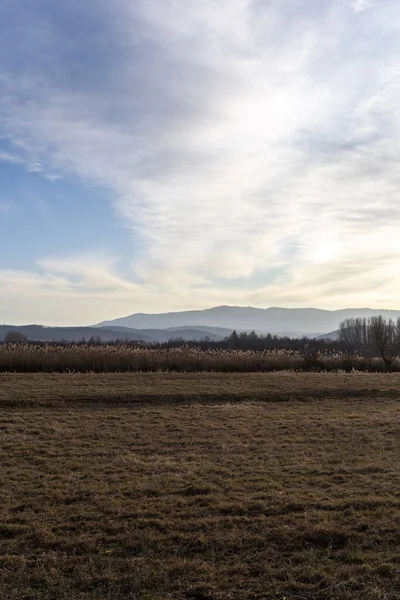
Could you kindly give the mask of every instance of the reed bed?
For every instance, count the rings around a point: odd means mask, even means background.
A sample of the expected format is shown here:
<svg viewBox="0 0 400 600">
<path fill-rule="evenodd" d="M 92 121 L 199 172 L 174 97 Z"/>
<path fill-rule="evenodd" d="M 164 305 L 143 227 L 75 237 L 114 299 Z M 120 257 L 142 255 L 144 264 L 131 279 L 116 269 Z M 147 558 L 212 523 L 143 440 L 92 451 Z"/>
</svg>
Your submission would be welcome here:
<svg viewBox="0 0 400 600">
<path fill-rule="evenodd" d="M 100 345 L 76 344 L 14 343 L 0 345 L 0 372 L 14 372 L 21 373 L 50 372 L 111 373 L 134 372 L 266 372 L 286 370 L 301 371 L 351 371 L 382 372 L 387 370 L 382 360 L 378 358 L 361 356 L 355 353 L 321 351 L 317 352 L 286 350 L 270 350 L 264 351 L 217 349 L 207 350 L 185 346 L 174 348 L 152 348 L 140 346 L 104 344 Z M 400 371 L 400 362 L 397 358 L 391 367 L 391 371 Z"/>
</svg>

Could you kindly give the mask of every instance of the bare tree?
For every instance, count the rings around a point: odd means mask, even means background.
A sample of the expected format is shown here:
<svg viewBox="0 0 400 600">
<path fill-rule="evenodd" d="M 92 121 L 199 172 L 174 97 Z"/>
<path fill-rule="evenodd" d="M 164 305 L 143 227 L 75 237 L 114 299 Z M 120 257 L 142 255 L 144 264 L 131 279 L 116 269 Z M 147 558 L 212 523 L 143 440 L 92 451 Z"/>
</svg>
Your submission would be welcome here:
<svg viewBox="0 0 400 600">
<path fill-rule="evenodd" d="M 386 319 L 381 316 L 374 316 L 369 319 L 361 318 L 351 319 L 347 319 L 340 324 L 339 333 L 339 340 L 343 343 L 356 350 L 360 350 L 372 352 L 379 352 L 386 366 L 390 370 L 394 361 L 399 354 L 400 350 L 400 318 L 395 322 L 391 319 Z"/>
<path fill-rule="evenodd" d="M 349 318 L 341 322 L 339 329 L 339 341 L 355 349 L 364 348 L 368 345 L 368 331 L 367 320 L 364 318 Z"/>
<path fill-rule="evenodd" d="M 394 322 L 390 319 L 386 320 L 381 316 L 371 317 L 369 321 L 369 325 L 371 340 L 380 353 L 388 369 L 390 369 L 395 358 L 397 349 L 396 346 Z"/>
</svg>

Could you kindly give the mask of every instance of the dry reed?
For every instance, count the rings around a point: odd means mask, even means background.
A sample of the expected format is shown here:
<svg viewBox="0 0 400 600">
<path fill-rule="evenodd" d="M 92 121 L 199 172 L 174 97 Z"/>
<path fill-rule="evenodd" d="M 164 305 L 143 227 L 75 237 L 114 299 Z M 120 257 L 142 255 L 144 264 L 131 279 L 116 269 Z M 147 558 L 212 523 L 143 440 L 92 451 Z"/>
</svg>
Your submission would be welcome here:
<svg viewBox="0 0 400 600">
<path fill-rule="evenodd" d="M 0 372 L 77 372 L 88 373 L 155 372 L 159 371 L 168 372 L 265 372 L 285 370 L 306 371 L 349 371 L 356 370 L 377 372 L 385 370 L 385 366 L 380 358 L 371 358 L 349 353 L 324 351 L 312 353 L 290 350 L 268 350 L 264 351 L 219 349 L 207 350 L 185 346 L 174 348 L 151 348 L 138 346 L 105 344 L 100 345 L 74 344 L 15 343 L 13 344 L 0 344 Z M 400 370 L 400 364 L 397 360 L 391 368 L 395 371 Z"/>
</svg>

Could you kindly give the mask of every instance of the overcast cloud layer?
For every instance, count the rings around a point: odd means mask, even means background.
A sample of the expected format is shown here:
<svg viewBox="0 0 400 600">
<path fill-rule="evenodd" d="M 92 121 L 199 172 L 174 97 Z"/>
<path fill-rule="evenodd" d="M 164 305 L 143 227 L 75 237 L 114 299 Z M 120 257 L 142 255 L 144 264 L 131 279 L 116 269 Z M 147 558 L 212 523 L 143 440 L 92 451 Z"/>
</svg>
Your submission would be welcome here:
<svg viewBox="0 0 400 600">
<path fill-rule="evenodd" d="M 80 182 L 94 208 L 89 222 L 77 212 L 68 234 L 73 238 L 75 227 L 97 228 L 96 194 L 105 194 L 111 206 L 110 219 L 128 241 L 123 250 L 108 239 L 60 256 L 49 243 L 38 250 L 32 269 L 20 268 L 9 255 L 7 265 L 0 270 L 0 300 L 5 322 L 89 323 L 134 312 L 159 312 L 224 304 L 298 306 L 400 308 L 400 171 L 398 165 L 400 145 L 400 4 L 394 0 L 332 0 L 328 3 L 302 0 L 90 0 L 61 3 L 48 0 L 4 0 L 0 5 L 0 43 L 7 51 L 0 60 L 0 161 L 15 173 L 24 171 L 61 186 L 72 178 Z M 19 231 L 8 211 L 17 199 L 2 198 L 0 191 L 0 225 Z M 51 193 L 43 201 L 51 211 Z"/>
</svg>

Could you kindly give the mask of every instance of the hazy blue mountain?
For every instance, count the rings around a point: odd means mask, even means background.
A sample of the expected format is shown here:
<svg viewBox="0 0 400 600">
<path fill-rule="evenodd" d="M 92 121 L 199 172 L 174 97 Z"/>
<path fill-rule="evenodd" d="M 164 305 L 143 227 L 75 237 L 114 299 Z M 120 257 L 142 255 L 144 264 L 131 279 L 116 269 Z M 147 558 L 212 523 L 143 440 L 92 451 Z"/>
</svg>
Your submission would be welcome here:
<svg viewBox="0 0 400 600">
<path fill-rule="evenodd" d="M 93 337 L 99 337 L 103 342 L 112 341 L 118 338 L 128 339 L 132 341 L 135 340 L 152 341 L 152 339 L 143 332 L 121 327 L 107 327 L 103 328 L 81 327 L 46 327 L 39 325 L 26 325 L 22 326 L 4 325 L 0 325 L 0 341 L 3 341 L 8 331 L 18 331 L 25 335 L 28 340 L 41 341 L 56 341 L 77 342 L 84 338 L 87 340 Z"/>
<path fill-rule="evenodd" d="M 223 339 L 232 332 L 232 330 L 219 328 L 181 327 L 176 328 L 158 329 L 146 329 L 140 330 L 147 336 L 157 342 L 164 342 L 173 339 L 180 338 L 186 341 L 195 340 L 201 340 L 207 338 L 214 341 L 219 341 Z M 220 329 L 221 333 L 217 334 L 212 329 Z"/>
<path fill-rule="evenodd" d="M 345 309 L 332 311 L 312 308 L 292 309 L 275 307 L 263 309 L 248 307 L 220 306 L 211 309 L 154 314 L 139 313 L 100 323 L 98 327 L 111 326 L 123 326 L 138 329 L 161 329 L 183 327 L 197 328 L 202 327 L 220 327 L 228 329 L 247 330 L 254 330 L 260 333 L 268 333 L 280 335 L 299 336 L 307 335 L 312 337 L 321 335 L 337 330 L 341 320 L 352 317 L 368 317 L 380 314 L 387 317 L 396 318 L 400 316 L 400 310 L 384 310 L 364 308 L 360 309 Z"/>
<path fill-rule="evenodd" d="M 46 327 L 39 325 L 28 325 L 22 326 L 4 325 L 0 325 L 0 342 L 4 340 L 7 333 L 11 331 L 18 331 L 25 335 L 29 341 L 56 341 L 77 342 L 84 338 L 88 340 L 92 337 L 100 337 L 102 342 L 112 341 L 118 338 L 131 341 L 139 340 L 147 342 L 164 342 L 176 338 L 181 338 L 185 340 L 200 340 L 206 338 L 217 341 L 222 339 L 231 333 L 231 330 L 226 330 L 218 328 L 189 328 L 185 327 L 174 329 L 155 329 L 141 330 L 120 326 L 88 327 Z M 219 333 L 215 332 L 217 329 Z"/>
<path fill-rule="evenodd" d="M 339 330 L 334 330 L 336 331 L 329 332 L 325 334 L 320 335 L 315 338 L 318 340 L 329 340 L 334 341 L 338 340 L 339 334 Z"/>
<path fill-rule="evenodd" d="M 396 319 L 400 316 L 400 311 L 389 311 L 370 309 L 347 309 L 332 311 L 311 308 L 301 309 L 272 308 L 262 309 L 247 307 L 221 306 L 204 310 L 154 314 L 144 314 L 140 313 L 101 323 L 91 327 L 46 327 L 39 325 L 14 326 L 10 325 L 0 325 L 0 341 L 3 341 L 8 331 L 18 330 L 30 340 L 47 341 L 79 341 L 83 338 L 99 337 L 103 341 L 112 341 L 118 338 L 132 341 L 137 340 L 148 342 L 164 342 L 174 338 L 182 338 L 186 340 L 200 340 L 207 337 L 212 340 L 221 340 L 230 334 L 234 328 L 238 331 L 249 331 L 254 330 L 258 333 L 295 337 L 303 336 L 336 339 L 338 326 L 343 319 L 354 317 L 368 317 L 379 314 Z"/>
<path fill-rule="evenodd" d="M 203 326 L 196 326 L 197 331 L 203 332 L 207 335 L 213 335 L 224 338 L 224 337 L 229 336 L 232 332 L 234 328 L 213 327 Z M 166 328 L 166 331 L 172 331 L 179 332 L 180 330 L 184 330 L 188 329 L 187 326 L 179 326 L 181 327 Z"/>
</svg>

